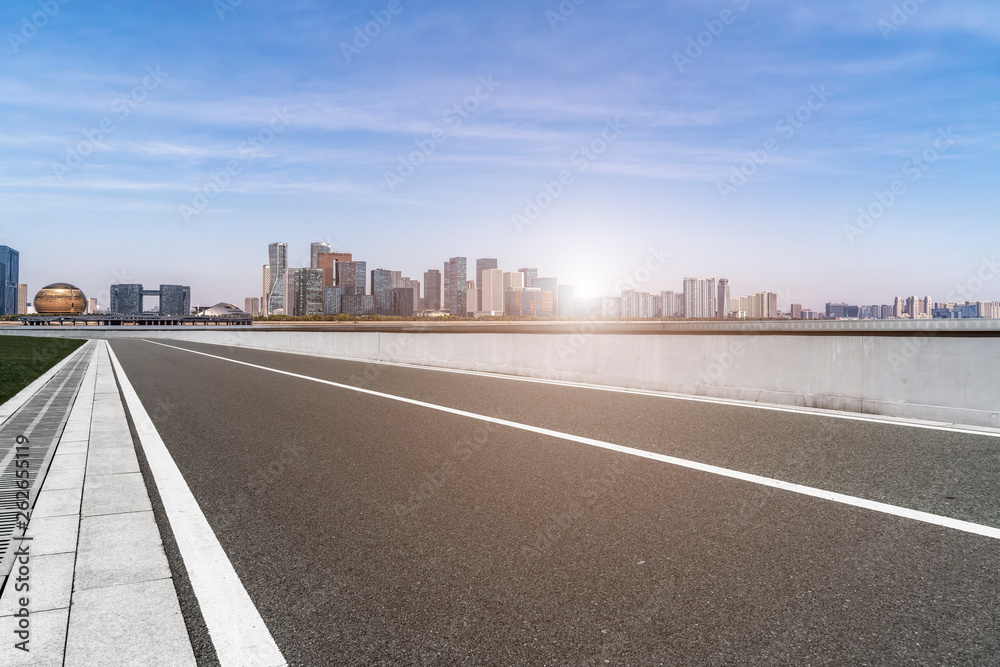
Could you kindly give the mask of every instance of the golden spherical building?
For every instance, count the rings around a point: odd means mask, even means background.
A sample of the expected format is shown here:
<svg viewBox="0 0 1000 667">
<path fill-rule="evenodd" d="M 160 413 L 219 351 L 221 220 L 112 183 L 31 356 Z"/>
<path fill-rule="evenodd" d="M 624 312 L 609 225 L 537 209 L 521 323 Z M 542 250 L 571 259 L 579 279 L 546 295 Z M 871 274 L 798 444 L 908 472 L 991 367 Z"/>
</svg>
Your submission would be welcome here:
<svg viewBox="0 0 1000 667">
<path fill-rule="evenodd" d="M 78 315 L 83 314 L 86 308 L 86 298 L 83 292 L 75 286 L 67 283 L 54 283 L 44 287 L 34 296 L 33 306 L 39 315 Z"/>
</svg>

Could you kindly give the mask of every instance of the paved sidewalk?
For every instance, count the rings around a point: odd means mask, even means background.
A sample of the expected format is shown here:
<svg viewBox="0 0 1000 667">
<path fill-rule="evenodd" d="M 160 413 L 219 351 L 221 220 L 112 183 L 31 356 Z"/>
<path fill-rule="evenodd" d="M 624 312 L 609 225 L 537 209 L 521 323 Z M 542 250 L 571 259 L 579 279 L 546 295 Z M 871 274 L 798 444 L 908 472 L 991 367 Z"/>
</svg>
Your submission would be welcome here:
<svg viewBox="0 0 1000 667">
<path fill-rule="evenodd" d="M 0 599 L 0 665 L 195 665 L 195 660 L 148 495 L 138 464 L 120 393 L 115 381 L 105 341 L 98 342 L 36 502 L 23 544 L 27 544 L 30 593 L 18 593 L 9 585 Z M 28 653 L 14 647 L 22 594 L 28 600 L 30 639 Z"/>
</svg>

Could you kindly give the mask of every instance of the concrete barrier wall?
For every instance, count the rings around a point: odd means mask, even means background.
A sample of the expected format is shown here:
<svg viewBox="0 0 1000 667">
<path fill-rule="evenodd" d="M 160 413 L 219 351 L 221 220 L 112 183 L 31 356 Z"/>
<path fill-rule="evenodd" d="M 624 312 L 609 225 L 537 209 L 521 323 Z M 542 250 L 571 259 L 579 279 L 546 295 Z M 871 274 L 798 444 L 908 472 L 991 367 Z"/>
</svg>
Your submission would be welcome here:
<svg viewBox="0 0 1000 667">
<path fill-rule="evenodd" d="M 0 333 L 84 337 L 130 337 L 174 339 L 350 359 L 377 360 L 653 390 L 983 426 L 1000 426 L 1000 337 L 960 337 L 914 331 L 913 335 L 776 335 L 772 333 L 693 335 L 625 335 L 591 332 L 583 325 L 579 333 L 444 333 L 289 331 L 252 330 L 232 327 L 149 330 L 136 329 L 4 328 Z"/>
</svg>

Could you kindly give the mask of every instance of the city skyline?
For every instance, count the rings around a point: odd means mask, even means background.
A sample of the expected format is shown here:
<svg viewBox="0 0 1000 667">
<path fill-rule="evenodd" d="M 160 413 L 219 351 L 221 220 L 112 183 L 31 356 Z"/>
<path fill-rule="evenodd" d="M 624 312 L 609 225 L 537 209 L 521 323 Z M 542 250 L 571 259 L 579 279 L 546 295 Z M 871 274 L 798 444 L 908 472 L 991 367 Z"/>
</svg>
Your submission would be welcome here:
<svg viewBox="0 0 1000 667">
<path fill-rule="evenodd" d="M 679 280 L 681 290 L 650 287 L 648 277 L 659 270 L 664 256 L 651 248 L 652 264 L 648 261 L 618 283 L 615 290 L 600 294 L 580 293 L 578 286 L 559 280 L 557 276 L 550 277 L 538 276 L 538 267 L 517 269 L 524 277 L 525 285 L 531 285 L 532 279 L 552 282 L 547 288 L 556 300 L 560 290 L 566 288 L 573 292 L 574 297 L 599 298 L 620 297 L 627 291 L 659 297 L 666 294 L 677 294 L 678 304 L 668 310 L 680 312 L 694 310 L 700 318 L 711 311 L 717 319 L 724 319 L 723 294 L 730 294 L 730 279 L 726 277 L 696 278 L 687 275 Z M 747 295 L 754 296 L 769 294 L 773 299 L 773 303 L 760 309 L 735 309 L 750 312 L 773 313 L 780 312 L 785 315 L 796 312 L 829 313 L 830 306 L 852 306 L 862 312 L 876 312 L 874 319 L 884 319 L 877 309 L 892 309 L 893 317 L 899 317 L 901 300 L 921 299 L 927 303 L 922 312 L 929 315 L 937 304 L 992 303 L 1000 301 L 980 296 L 982 289 L 1000 269 L 996 263 L 984 258 L 979 272 L 961 285 L 957 285 L 940 301 L 937 295 L 918 297 L 911 291 L 902 293 L 910 296 L 894 295 L 887 299 L 865 299 L 853 301 L 831 299 L 818 306 L 795 299 L 795 293 L 782 291 L 773 294 L 769 288 Z M 267 284 L 271 281 L 276 308 L 284 309 L 285 303 L 284 289 L 288 278 L 284 269 L 314 270 L 324 260 L 329 269 L 324 275 L 340 275 L 340 265 L 350 266 L 353 274 L 347 285 L 363 285 L 364 294 L 375 295 L 374 282 L 369 283 L 366 260 L 351 261 L 352 253 L 346 253 L 323 242 L 310 242 L 307 266 L 292 266 L 288 264 L 288 242 L 279 241 L 268 243 L 268 263 L 263 265 L 263 288 L 260 295 L 251 295 L 220 301 L 225 303 L 238 304 L 256 297 L 261 305 L 266 302 Z M 372 271 L 373 282 L 375 271 L 394 275 L 396 280 L 407 281 L 406 287 L 416 286 L 419 294 L 414 297 L 414 312 L 418 311 L 416 299 L 423 299 L 426 292 L 426 279 L 421 288 L 421 281 L 402 277 L 403 271 L 379 268 Z M 471 284 L 478 284 L 485 269 L 497 267 L 497 258 L 475 258 L 476 273 L 471 275 L 466 267 L 465 276 L 476 278 Z M 141 289 L 141 284 L 120 282 L 111 284 L 102 294 L 107 296 L 106 303 L 97 302 L 98 309 L 108 310 L 112 306 L 116 287 L 123 286 Z M 685 297 L 692 292 L 683 288 L 690 283 L 695 286 L 698 297 Z M 21 288 L 34 293 L 27 284 L 18 281 L 16 289 L 19 296 Z M 441 283 L 441 304 L 446 306 L 444 298 L 446 284 Z M 457 256 L 451 260 L 463 259 L 467 266 L 472 258 Z M 208 305 L 196 299 L 191 305 L 204 307 Z M 443 275 L 447 274 L 449 262 L 445 262 Z M 88 302 L 98 301 L 98 297 L 88 297 Z M 318 253 L 325 253 L 326 260 L 320 259 Z M 280 267 L 278 271 L 272 273 L 271 266 Z M 501 276 L 510 273 L 500 269 Z M 24 296 L 30 304 L 30 293 Z M 10 249 L 19 255 L 16 249 Z"/>
<path fill-rule="evenodd" d="M 237 302 L 258 290 L 259 266 L 242 261 L 277 236 L 304 240 L 290 249 L 289 266 L 309 267 L 309 242 L 320 241 L 414 277 L 452 256 L 514 258 L 573 284 L 580 296 L 603 294 L 645 262 L 651 247 L 672 257 L 648 284 L 651 290 L 674 289 L 682 276 L 730 276 L 745 293 L 776 289 L 816 308 L 827 301 L 878 302 L 903 292 L 944 296 L 992 261 L 997 195 L 989 180 L 996 153 L 993 125 L 998 74 L 990 67 L 999 37 L 1000 8 L 984 1 L 944 7 L 928 3 L 896 17 L 892 2 L 810 3 L 809 7 L 737 0 L 709 8 L 699 3 L 579 5 L 572 11 L 524 2 L 475 9 L 453 2 L 408 3 L 367 42 L 358 36 L 382 7 L 343 7 L 305 0 L 289 7 L 188 1 L 161 7 L 90 9 L 62 2 L 40 29 L 23 28 L 39 4 L 15 1 L 1 8 L 4 114 L 0 242 L 20 249 L 25 267 L 20 280 L 35 288 L 64 279 L 99 297 L 111 282 L 189 284 L 198 303 Z M 987 281 L 974 298 L 1000 300 L 1000 281 Z M 108 48 L 88 48 L 96 33 Z M 202 47 L 178 51 L 182 38 Z"/>
</svg>

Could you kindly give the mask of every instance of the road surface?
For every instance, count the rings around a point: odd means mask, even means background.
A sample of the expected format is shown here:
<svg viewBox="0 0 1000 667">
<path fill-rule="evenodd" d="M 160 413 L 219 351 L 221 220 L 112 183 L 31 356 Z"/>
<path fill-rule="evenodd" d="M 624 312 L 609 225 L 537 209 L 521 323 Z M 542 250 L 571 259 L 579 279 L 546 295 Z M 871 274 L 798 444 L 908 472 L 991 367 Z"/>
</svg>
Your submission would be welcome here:
<svg viewBox="0 0 1000 667">
<path fill-rule="evenodd" d="M 1000 527 L 1000 438 L 988 435 L 540 382 L 170 341 L 114 340 L 112 349 L 289 664 L 781 665 L 996 664 L 1000 661 L 1000 540 L 947 526 L 947 518 L 989 528 Z M 643 456 L 641 451 L 843 495 L 861 506 Z M 928 522 L 863 506 L 873 502 L 944 518 Z M 600 443 L 638 450 L 613 451 Z"/>
</svg>

